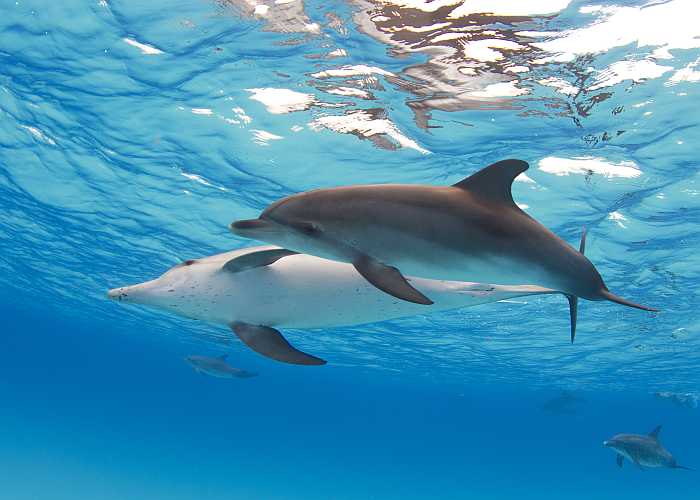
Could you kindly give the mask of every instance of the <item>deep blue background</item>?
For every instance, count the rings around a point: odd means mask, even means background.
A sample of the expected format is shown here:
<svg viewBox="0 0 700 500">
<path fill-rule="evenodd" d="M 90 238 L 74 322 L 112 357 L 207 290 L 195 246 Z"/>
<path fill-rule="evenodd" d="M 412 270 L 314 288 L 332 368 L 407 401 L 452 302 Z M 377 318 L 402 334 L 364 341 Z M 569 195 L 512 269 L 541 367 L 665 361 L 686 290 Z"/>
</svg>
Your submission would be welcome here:
<svg viewBox="0 0 700 500">
<path fill-rule="evenodd" d="M 640 471 L 629 464 L 619 471 L 609 450 L 602 448 L 602 441 L 620 431 L 645 432 L 658 423 L 666 424 L 661 437 L 683 463 L 694 465 L 700 460 L 696 412 L 656 401 L 647 394 L 599 391 L 578 393 L 583 400 L 576 415 L 552 415 L 541 408 L 557 391 L 532 390 L 525 381 L 508 384 L 436 385 L 416 376 L 369 373 L 330 365 L 316 370 L 288 367 L 246 356 L 246 365 L 264 373 L 252 380 L 218 380 L 196 374 L 180 358 L 191 351 L 149 335 L 148 329 L 130 331 L 105 324 L 99 317 L 74 320 L 40 316 L 34 311 L 3 307 L 0 312 L 8 321 L 0 346 L 2 372 L 0 425 L 3 430 L 0 453 L 4 494 L 13 499 L 175 499 L 210 498 L 215 499 L 500 498 L 692 498 L 699 481 L 694 472 L 668 470 Z"/>
</svg>

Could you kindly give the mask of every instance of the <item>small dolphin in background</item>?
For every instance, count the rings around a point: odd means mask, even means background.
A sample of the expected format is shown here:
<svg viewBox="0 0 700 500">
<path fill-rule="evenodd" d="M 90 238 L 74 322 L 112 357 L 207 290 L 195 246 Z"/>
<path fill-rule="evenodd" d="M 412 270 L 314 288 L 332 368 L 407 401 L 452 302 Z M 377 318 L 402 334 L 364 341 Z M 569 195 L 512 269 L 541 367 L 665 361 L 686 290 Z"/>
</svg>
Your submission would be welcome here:
<svg viewBox="0 0 700 500">
<path fill-rule="evenodd" d="M 657 399 L 673 401 L 677 406 L 694 409 L 699 407 L 700 397 L 697 393 L 680 393 L 665 391 L 655 392 L 654 394 Z"/>
<path fill-rule="evenodd" d="M 228 354 L 225 354 L 215 357 L 200 355 L 192 355 L 185 357 L 185 361 L 198 373 L 202 373 L 219 378 L 249 378 L 257 376 L 257 373 L 235 368 L 228 364 L 226 361 Z"/>
<path fill-rule="evenodd" d="M 409 283 L 405 276 L 498 284 L 531 283 L 555 290 L 567 296 L 570 306 L 572 343 L 575 335 L 578 297 L 596 301 L 605 300 L 649 311 L 656 310 L 618 297 L 609 291 L 595 267 L 583 254 L 585 247 L 585 231 L 578 252 L 519 208 L 513 200 L 511 186 L 516 177 L 528 169 L 528 162 L 509 158 L 493 164 L 451 186 L 393 185 L 362 185 L 314 190 L 286 197 L 268 206 L 257 219 L 236 221 L 230 225 L 231 231 L 240 236 L 270 243 L 298 252 L 352 264 L 362 276 L 380 290 L 406 301 L 427 305 L 433 304 L 433 300 Z"/>
<path fill-rule="evenodd" d="M 678 465 L 675 459 L 661 444 L 659 440 L 659 434 L 662 426 L 658 426 L 647 435 L 625 434 L 617 434 L 609 440 L 604 441 L 603 445 L 614 450 L 617 454 L 616 459 L 616 463 L 621 468 L 625 457 L 641 468 L 658 468 L 662 467 L 694 470 L 690 468 Z"/>
<path fill-rule="evenodd" d="M 323 365 L 326 361 L 296 349 L 276 328 L 323 328 L 364 324 L 430 312 L 472 306 L 521 296 L 556 293 L 552 290 L 537 286 L 525 285 L 508 286 L 411 278 L 413 285 L 435 297 L 435 304 L 428 307 L 396 299 L 372 287 L 351 265 L 296 253 L 276 247 L 252 247 L 202 258 L 187 260 L 171 268 L 158 278 L 144 283 L 109 290 L 108 297 L 113 300 L 161 308 L 184 316 L 228 325 L 237 337 L 257 353 L 282 362 L 304 365 Z"/>
<path fill-rule="evenodd" d="M 585 400 L 571 391 L 563 390 L 559 395 L 549 400 L 542 406 L 542 410 L 552 414 L 563 415 L 574 415 L 578 413 L 579 407 Z"/>
</svg>

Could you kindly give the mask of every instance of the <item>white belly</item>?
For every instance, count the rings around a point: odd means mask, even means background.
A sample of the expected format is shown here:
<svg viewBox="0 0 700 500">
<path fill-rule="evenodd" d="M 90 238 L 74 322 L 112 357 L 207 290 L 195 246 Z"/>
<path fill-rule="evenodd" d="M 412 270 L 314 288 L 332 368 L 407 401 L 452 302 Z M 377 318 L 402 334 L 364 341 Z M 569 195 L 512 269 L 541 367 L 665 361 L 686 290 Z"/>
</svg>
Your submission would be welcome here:
<svg viewBox="0 0 700 500">
<path fill-rule="evenodd" d="M 362 324 L 497 301 L 517 296 L 551 292 L 538 286 L 503 286 L 412 278 L 411 283 L 433 300 L 434 304 L 430 306 L 415 304 L 395 298 L 375 288 L 359 275 L 352 265 L 305 255 L 294 255 L 282 259 L 271 265 L 238 273 L 218 272 L 202 288 L 196 299 L 203 302 L 199 313 L 192 315 L 202 319 L 225 323 L 236 321 L 283 328 L 316 328 Z M 200 295 L 206 290 L 207 297 Z"/>
</svg>

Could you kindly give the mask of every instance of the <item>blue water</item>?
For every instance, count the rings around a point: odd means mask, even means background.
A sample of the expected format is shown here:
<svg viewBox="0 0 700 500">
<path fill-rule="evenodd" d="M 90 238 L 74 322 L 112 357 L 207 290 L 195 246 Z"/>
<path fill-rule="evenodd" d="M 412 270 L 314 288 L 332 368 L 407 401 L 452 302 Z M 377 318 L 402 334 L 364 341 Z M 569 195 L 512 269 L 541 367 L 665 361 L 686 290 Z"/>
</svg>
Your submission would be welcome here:
<svg viewBox="0 0 700 500">
<path fill-rule="evenodd" d="M 694 2 L 518 2 L 491 16 L 460 17 L 458 4 L 318 2 L 142 2 L 6 1 L 0 4 L 0 354 L 0 498 L 13 500 L 112 499 L 483 499 L 698 498 L 699 473 L 664 469 L 641 471 L 628 463 L 620 470 L 602 441 L 619 432 L 645 433 L 662 423 L 661 440 L 683 465 L 700 468 L 699 409 L 654 396 L 655 392 L 700 393 L 699 253 L 700 183 L 696 144 L 700 138 L 700 46 Z M 385 182 L 449 185 L 494 161 L 511 156 L 529 161 L 528 179 L 514 183 L 514 198 L 527 212 L 576 247 L 583 225 L 589 229 L 586 253 L 616 294 L 663 310 L 656 315 L 607 303 L 581 301 L 576 344 L 569 344 L 567 305 L 561 297 L 532 298 L 348 328 L 284 332 L 296 345 L 329 361 L 324 367 L 287 366 L 262 358 L 242 345 L 226 328 L 107 300 L 106 289 L 151 279 L 182 260 L 252 245 L 227 231 L 231 220 L 250 218 L 279 197 L 317 187 Z M 226 353 L 232 365 L 261 374 L 253 379 L 220 380 L 196 374 L 183 360 L 186 355 Z M 574 405 L 562 407 L 550 402 L 564 391 L 577 396 Z"/>
</svg>

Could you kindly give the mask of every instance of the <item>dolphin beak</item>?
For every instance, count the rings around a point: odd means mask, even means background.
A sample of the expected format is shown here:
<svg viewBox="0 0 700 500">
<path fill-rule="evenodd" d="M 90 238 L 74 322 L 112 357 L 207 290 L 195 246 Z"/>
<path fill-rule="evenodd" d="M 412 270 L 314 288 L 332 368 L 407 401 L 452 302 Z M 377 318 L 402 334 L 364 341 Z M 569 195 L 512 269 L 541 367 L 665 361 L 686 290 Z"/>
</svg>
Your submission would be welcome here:
<svg viewBox="0 0 700 500">
<path fill-rule="evenodd" d="M 233 222 L 229 226 L 230 231 L 239 236 L 250 238 L 257 234 L 270 233 L 276 230 L 276 225 L 267 220 L 259 219 L 250 219 L 248 220 L 242 220 Z"/>
<path fill-rule="evenodd" d="M 128 295 L 125 291 L 127 287 L 120 287 L 118 288 L 110 289 L 107 294 L 107 297 L 112 300 L 119 301 L 123 300 L 124 298 L 128 296 Z"/>
<path fill-rule="evenodd" d="M 121 302 L 136 303 L 150 303 L 149 299 L 152 294 L 150 293 L 154 284 L 158 281 L 157 280 L 154 280 L 143 283 L 111 289 L 108 291 L 107 295 L 109 299 Z"/>
<path fill-rule="evenodd" d="M 604 447 L 609 447 L 611 443 L 610 441 L 606 440 L 602 442 Z"/>
</svg>

